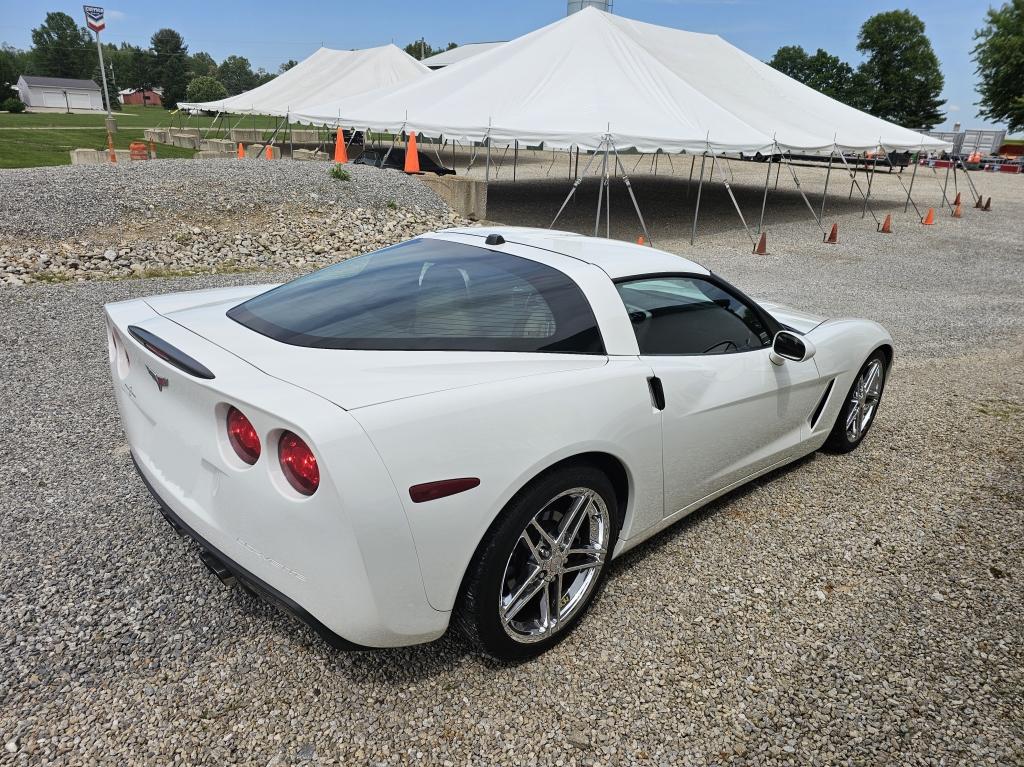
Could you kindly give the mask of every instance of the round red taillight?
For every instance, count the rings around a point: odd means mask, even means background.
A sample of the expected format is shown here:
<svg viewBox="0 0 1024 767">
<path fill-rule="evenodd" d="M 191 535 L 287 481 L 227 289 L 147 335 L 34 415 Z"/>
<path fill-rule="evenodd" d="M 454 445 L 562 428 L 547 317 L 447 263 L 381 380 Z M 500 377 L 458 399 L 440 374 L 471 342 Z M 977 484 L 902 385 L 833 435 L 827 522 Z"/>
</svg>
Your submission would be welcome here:
<svg viewBox="0 0 1024 767">
<path fill-rule="evenodd" d="M 226 419 L 228 439 L 239 458 L 247 464 L 251 465 L 256 463 L 261 453 L 261 445 L 259 437 L 254 427 L 249 420 L 241 411 L 234 407 L 229 408 Z"/>
<path fill-rule="evenodd" d="M 284 432 L 281 436 L 279 442 L 279 459 L 283 473 L 293 488 L 304 495 L 312 495 L 318 488 L 320 477 L 316 457 L 305 442 L 293 432 Z"/>
</svg>

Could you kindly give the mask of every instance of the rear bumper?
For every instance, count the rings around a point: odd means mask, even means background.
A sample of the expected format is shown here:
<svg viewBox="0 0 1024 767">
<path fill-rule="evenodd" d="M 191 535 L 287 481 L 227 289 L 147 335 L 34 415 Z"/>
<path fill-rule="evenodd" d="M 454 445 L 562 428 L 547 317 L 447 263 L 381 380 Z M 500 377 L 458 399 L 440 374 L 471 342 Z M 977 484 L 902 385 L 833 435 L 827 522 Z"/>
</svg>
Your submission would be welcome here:
<svg viewBox="0 0 1024 767">
<path fill-rule="evenodd" d="M 159 506 L 161 514 L 167 522 L 178 534 L 192 539 L 201 548 L 200 559 L 221 581 L 229 584 L 232 579 L 249 588 L 269 603 L 308 626 L 328 644 L 336 649 L 355 650 L 373 649 L 351 642 L 332 631 L 295 601 L 253 574 L 218 550 L 182 520 L 162 498 L 141 469 L 133 453 L 132 461 L 136 471 Z"/>
</svg>

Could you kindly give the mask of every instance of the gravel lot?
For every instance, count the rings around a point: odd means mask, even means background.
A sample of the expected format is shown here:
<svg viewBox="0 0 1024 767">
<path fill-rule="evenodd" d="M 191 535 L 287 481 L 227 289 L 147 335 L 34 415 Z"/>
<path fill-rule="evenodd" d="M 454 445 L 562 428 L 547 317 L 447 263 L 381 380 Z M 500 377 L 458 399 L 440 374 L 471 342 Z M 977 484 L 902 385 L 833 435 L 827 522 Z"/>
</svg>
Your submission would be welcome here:
<svg viewBox="0 0 1024 767">
<path fill-rule="evenodd" d="M 816 455 L 717 502 L 616 562 L 602 596 L 578 631 L 545 657 L 520 666 L 501 666 L 474 654 L 455 636 L 411 649 L 362 653 L 333 652 L 302 627 L 238 590 L 224 589 L 198 562 L 195 548 L 165 526 L 131 467 L 109 386 L 100 305 L 133 296 L 280 278 L 278 272 L 0 287 L 0 392 L 7 434 L 0 451 L 0 738 L 0 764 L 499 764 L 1024 765 L 1024 505 L 1024 291 L 1019 263 L 1024 246 L 1024 180 L 977 175 L 995 209 L 925 228 L 903 215 L 898 193 L 884 184 L 878 198 L 897 211 L 897 233 L 886 239 L 851 203 L 830 205 L 827 216 L 840 221 L 841 246 L 825 247 L 798 194 L 781 190 L 770 220 L 770 257 L 753 257 L 724 194 L 708 196 L 705 237 L 689 247 L 678 181 L 638 178 L 658 245 L 695 257 L 754 294 L 833 314 L 860 314 L 884 322 L 896 336 L 898 360 L 877 423 L 864 445 L 849 456 Z M 529 224 L 566 184 L 542 180 L 492 190 L 492 219 Z M 583 229 L 594 221 L 587 183 L 567 224 Z M 741 200 L 760 199 L 757 187 L 739 183 Z"/>
</svg>

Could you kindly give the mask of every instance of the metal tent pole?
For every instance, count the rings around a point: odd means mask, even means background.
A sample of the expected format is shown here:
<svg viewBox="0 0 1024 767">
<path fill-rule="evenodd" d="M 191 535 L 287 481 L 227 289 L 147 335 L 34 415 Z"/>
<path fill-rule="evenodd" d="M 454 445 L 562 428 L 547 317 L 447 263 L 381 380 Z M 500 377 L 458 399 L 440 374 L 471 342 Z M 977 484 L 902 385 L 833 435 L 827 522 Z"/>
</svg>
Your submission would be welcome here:
<svg viewBox="0 0 1024 767">
<path fill-rule="evenodd" d="M 819 215 L 819 219 L 823 219 L 824 215 L 824 209 L 826 204 L 827 194 L 831 171 L 834 155 L 834 151 L 830 151 L 830 155 L 823 192 Z"/>
<path fill-rule="evenodd" d="M 952 205 L 948 202 L 947 191 L 950 172 L 953 162 L 951 159 L 950 165 L 947 165 L 944 183 L 942 185 L 942 194 L 943 204 L 952 211 Z M 933 167 L 933 172 L 937 182 L 938 180 L 938 174 Z"/>
<path fill-rule="evenodd" d="M 761 208 L 760 217 L 757 230 L 759 235 L 763 230 L 763 223 L 765 214 L 770 178 L 771 165 L 772 165 L 770 157 L 769 157 L 766 163 L 767 167 L 766 177 Z"/>
<path fill-rule="evenodd" d="M 728 178 L 723 177 L 722 181 L 733 204 L 739 216 L 745 231 L 753 246 L 756 247 L 756 239 L 749 229 L 744 217 L 732 190 Z M 712 166 L 709 180 L 713 181 L 717 167 L 716 162 L 716 155 L 713 151 L 711 154 L 712 162 Z"/>
<path fill-rule="evenodd" d="M 790 160 L 787 160 L 786 164 L 791 173 L 795 184 L 800 194 L 818 226 L 824 234 L 826 234 L 822 223 L 802 188 L 798 178 Z M 781 149 L 776 142 L 776 147 L 782 156 Z"/>
<path fill-rule="evenodd" d="M 908 204 L 913 204 L 914 207 L 919 219 L 922 217 L 916 203 L 910 198 L 910 190 L 908 190 L 907 186 L 902 180 L 901 174 L 897 172 L 897 179 L 905 191 L 907 191 L 907 201 L 905 204 L 905 213 Z M 886 159 L 891 170 L 895 169 L 890 158 L 888 152 L 883 145 L 883 150 L 886 154 Z M 912 189 L 913 178 L 912 176 L 911 185 Z M 916 164 L 915 166 L 915 172 L 916 170 Z"/>
<path fill-rule="evenodd" d="M 603 159 L 601 177 L 599 187 L 599 193 L 594 231 L 594 236 L 598 236 L 600 221 L 600 217 L 605 186 L 607 185 L 607 169 L 608 155 L 606 149 Z M 605 144 L 605 140 L 602 140 L 601 144 Z M 598 150 L 600 152 L 600 144 Z"/>
<path fill-rule="evenodd" d="M 615 145 L 612 143 L 612 148 L 615 153 L 616 163 L 617 167 L 621 170 L 623 182 L 624 182 L 641 225 L 646 241 L 653 244 L 650 237 L 647 227 L 637 201 L 630 181 Z"/>
<path fill-rule="evenodd" d="M 577 176 L 571 187 L 569 192 L 548 228 L 552 228 L 559 218 L 570 201 L 573 197 L 597 155 L 593 153 L 584 169 L 583 176 Z"/>
<path fill-rule="evenodd" d="M 872 217 L 876 224 L 879 223 L 877 218 L 867 201 L 867 197 L 864 193 L 859 184 L 855 178 L 855 171 L 849 166 L 843 153 L 836 148 L 836 149 L 840 158 L 843 162 L 852 179 L 851 192 L 852 195 L 852 186 L 855 185 L 858 191 L 862 196 L 864 198 L 866 210 L 871 213 Z"/>
<path fill-rule="evenodd" d="M 696 156 L 692 154 L 691 159 L 691 167 L 689 172 L 688 181 L 686 189 L 686 198 L 688 201 L 690 194 L 690 188 L 692 184 L 692 179 L 695 163 Z"/>
<path fill-rule="evenodd" d="M 963 162 L 962 158 L 958 158 L 962 169 L 968 182 L 973 197 L 976 203 L 981 196 L 976 188 L 965 163 Z"/>
<path fill-rule="evenodd" d="M 909 188 L 907 192 L 907 199 L 905 203 L 904 212 L 906 212 L 908 206 L 911 201 L 911 194 L 919 165 L 921 157 L 920 156 L 923 149 L 923 144 L 914 156 L 914 170 L 913 170 Z M 915 211 L 919 212 L 915 203 Z"/>
<path fill-rule="evenodd" d="M 705 152 L 702 156 L 702 163 L 700 171 L 698 187 L 691 233 L 690 244 L 694 244 L 698 218 L 702 192 L 705 164 L 707 156 Z"/>
<path fill-rule="evenodd" d="M 514 160 L 513 171 L 513 181 L 515 182 L 517 178 L 517 171 L 518 151 L 519 147 L 518 144 L 518 140 L 515 140 Z M 570 161 L 571 159 L 571 153 L 570 155 Z"/>
<path fill-rule="evenodd" d="M 873 158 L 872 167 L 868 182 L 867 192 L 864 198 L 864 204 L 862 208 L 862 220 L 865 216 L 868 202 L 871 193 L 873 181 L 877 165 L 877 146 L 876 148 L 876 152 Z"/>
</svg>

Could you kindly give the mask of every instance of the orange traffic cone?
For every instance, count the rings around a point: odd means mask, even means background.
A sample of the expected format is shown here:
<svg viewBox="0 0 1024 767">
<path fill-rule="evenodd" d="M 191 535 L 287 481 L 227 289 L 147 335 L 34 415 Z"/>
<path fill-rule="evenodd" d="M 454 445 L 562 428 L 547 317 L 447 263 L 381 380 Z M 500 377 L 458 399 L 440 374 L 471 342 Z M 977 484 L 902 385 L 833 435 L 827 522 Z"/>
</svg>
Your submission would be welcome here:
<svg viewBox="0 0 1024 767">
<path fill-rule="evenodd" d="M 961 193 L 957 192 L 954 202 L 954 206 L 958 206 L 961 205 Z"/>
<path fill-rule="evenodd" d="M 413 132 L 408 134 L 405 157 L 404 171 L 408 174 L 416 174 L 420 173 L 420 167 L 417 149 L 416 134 L 417 133 Z"/>
<path fill-rule="evenodd" d="M 263 152 L 263 156 L 265 160 L 273 160 L 273 148 L 274 148 L 272 144 L 267 144 Z"/>
<path fill-rule="evenodd" d="M 934 208 L 929 208 L 927 214 L 922 220 L 922 225 L 933 225 L 935 221 L 935 217 Z"/>
<path fill-rule="evenodd" d="M 955 207 L 952 213 L 952 217 L 957 218 L 962 218 L 962 205 L 958 202 Z"/>
<path fill-rule="evenodd" d="M 642 234 L 638 236 L 636 243 L 641 246 L 645 244 L 645 239 L 643 235 Z"/>
<path fill-rule="evenodd" d="M 827 237 L 823 238 L 823 242 L 827 244 L 838 244 L 838 223 L 833 223 L 831 230 Z"/>
<path fill-rule="evenodd" d="M 242 143 L 238 143 L 237 156 L 238 159 L 245 159 L 246 155 L 244 147 Z"/>
<path fill-rule="evenodd" d="M 988 212 L 991 210 L 991 206 L 992 198 L 988 197 L 985 202 L 984 206 L 982 208 L 983 211 Z"/>
<path fill-rule="evenodd" d="M 338 128 L 337 131 L 334 159 L 334 163 L 347 163 L 348 161 L 347 150 L 342 128 Z"/>
<path fill-rule="evenodd" d="M 882 224 L 878 230 L 881 233 L 892 233 L 892 223 L 891 214 L 887 214 Z"/>
<path fill-rule="evenodd" d="M 752 252 L 757 255 L 767 255 L 766 233 L 762 232 L 758 242 Z"/>
</svg>

